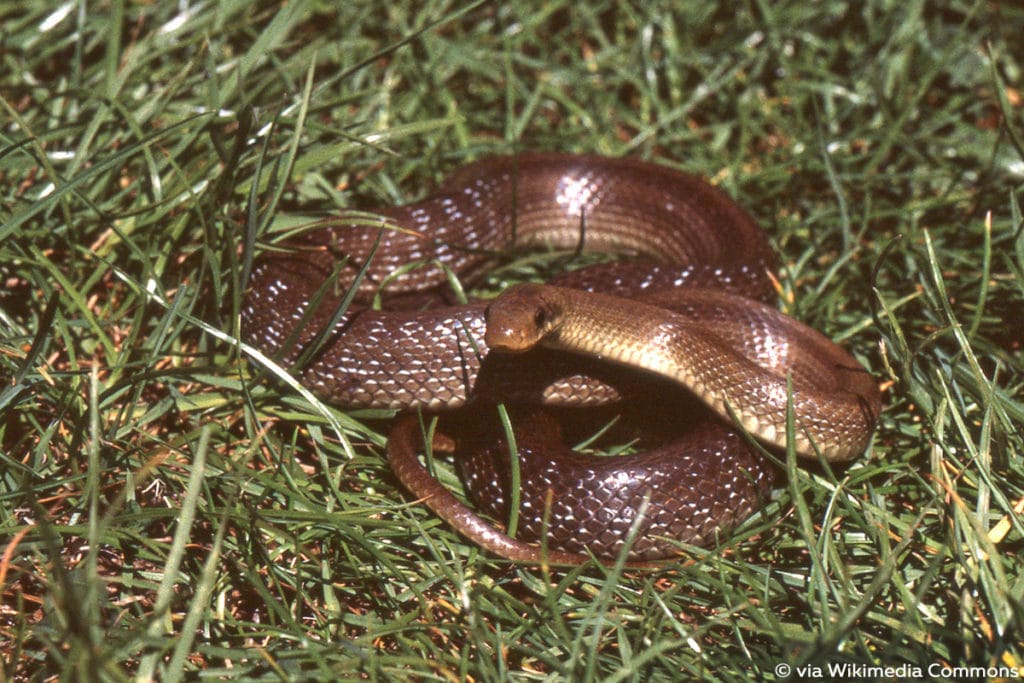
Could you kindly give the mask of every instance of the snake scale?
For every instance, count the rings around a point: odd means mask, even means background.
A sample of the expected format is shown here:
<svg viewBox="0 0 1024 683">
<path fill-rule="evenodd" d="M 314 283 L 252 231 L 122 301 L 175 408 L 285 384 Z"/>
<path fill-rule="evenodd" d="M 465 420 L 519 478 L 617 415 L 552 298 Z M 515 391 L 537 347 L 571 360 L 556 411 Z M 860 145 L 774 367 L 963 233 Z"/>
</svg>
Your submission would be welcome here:
<svg viewBox="0 0 1024 683">
<path fill-rule="evenodd" d="M 775 470 L 749 437 L 772 447 L 785 447 L 787 406 L 792 405 L 795 451 L 842 462 L 864 450 L 881 409 L 877 384 L 855 359 L 823 336 L 770 307 L 775 257 L 759 225 L 726 194 L 697 177 L 658 164 L 590 155 L 534 153 L 484 159 L 457 170 L 427 200 L 374 211 L 373 220 L 327 217 L 255 263 L 241 318 L 246 339 L 287 365 L 302 357 L 301 380 L 318 394 L 344 406 L 401 409 L 387 444 L 391 466 L 404 486 L 467 537 L 510 560 L 572 564 L 622 553 L 641 562 L 673 555 L 682 543 L 706 544 L 754 511 L 775 480 Z M 642 453 L 612 458 L 580 455 L 564 445 L 553 413 L 527 406 L 537 403 L 583 409 L 619 400 L 672 415 L 699 414 L 685 432 Z M 422 292 L 444 289 L 452 274 L 471 282 L 512 248 L 609 251 L 632 255 L 629 261 L 592 265 L 560 276 L 550 284 L 513 286 L 493 300 L 427 306 Z M 509 518 L 510 449 L 492 408 L 465 418 L 452 408 L 509 402 L 519 460 L 519 537 L 511 539 L 449 493 L 417 460 L 425 445 L 420 412 L 447 412 L 434 443 L 455 442 L 465 486 L 478 507 L 497 519 Z"/>
</svg>

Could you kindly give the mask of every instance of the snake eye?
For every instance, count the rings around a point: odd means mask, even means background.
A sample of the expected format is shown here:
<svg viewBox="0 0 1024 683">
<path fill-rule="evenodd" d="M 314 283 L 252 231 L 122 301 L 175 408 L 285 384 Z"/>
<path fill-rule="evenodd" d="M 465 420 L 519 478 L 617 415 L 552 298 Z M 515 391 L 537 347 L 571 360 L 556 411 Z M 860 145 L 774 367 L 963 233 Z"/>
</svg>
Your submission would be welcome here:
<svg viewBox="0 0 1024 683">
<path fill-rule="evenodd" d="M 546 325 L 548 319 L 547 312 L 543 307 L 538 307 L 534 313 L 534 324 L 537 329 L 543 329 Z"/>
</svg>

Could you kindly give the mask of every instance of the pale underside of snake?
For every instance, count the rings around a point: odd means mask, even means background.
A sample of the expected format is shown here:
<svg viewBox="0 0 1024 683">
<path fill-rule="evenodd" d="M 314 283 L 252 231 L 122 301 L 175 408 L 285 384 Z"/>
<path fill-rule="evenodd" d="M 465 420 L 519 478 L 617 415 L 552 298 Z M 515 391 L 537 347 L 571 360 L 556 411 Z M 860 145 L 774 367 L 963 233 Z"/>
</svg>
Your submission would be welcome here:
<svg viewBox="0 0 1024 683">
<path fill-rule="evenodd" d="M 773 484 L 776 472 L 755 441 L 769 448 L 786 448 L 788 425 L 798 454 L 842 461 L 858 456 L 869 442 L 881 405 L 876 382 L 852 356 L 823 336 L 765 304 L 774 296 L 770 276 L 777 260 L 758 224 L 724 193 L 692 175 L 643 161 L 562 154 L 528 154 L 484 159 L 459 169 L 426 201 L 376 211 L 379 222 L 330 217 L 255 264 L 243 313 L 243 332 L 252 343 L 297 368 L 305 385 L 343 406 L 393 408 L 413 414 L 397 420 L 387 445 L 392 468 L 404 486 L 467 537 L 507 559 L 570 564 L 621 554 L 640 562 L 674 555 L 683 544 L 706 544 L 751 514 Z M 586 409 L 619 400 L 667 413 L 670 421 L 688 426 L 670 442 L 627 457 L 594 457 L 575 453 L 561 442 L 552 414 L 523 406 L 535 403 Z M 519 248 L 610 251 L 634 257 L 629 261 L 588 267 L 560 276 L 554 284 L 514 286 L 494 300 L 425 307 L 424 297 L 407 294 L 443 287 L 453 272 L 469 282 L 502 255 Z M 440 426 L 462 453 L 458 459 L 468 495 L 494 519 L 509 519 L 511 457 L 519 457 L 519 537 L 512 539 L 457 499 L 429 474 L 417 457 L 425 446 L 420 412 L 445 412 L 471 404 L 492 415 L 497 401 L 510 404 L 518 451 L 512 455 L 496 418 L 453 414 Z M 366 303 L 383 294 L 383 311 Z"/>
</svg>

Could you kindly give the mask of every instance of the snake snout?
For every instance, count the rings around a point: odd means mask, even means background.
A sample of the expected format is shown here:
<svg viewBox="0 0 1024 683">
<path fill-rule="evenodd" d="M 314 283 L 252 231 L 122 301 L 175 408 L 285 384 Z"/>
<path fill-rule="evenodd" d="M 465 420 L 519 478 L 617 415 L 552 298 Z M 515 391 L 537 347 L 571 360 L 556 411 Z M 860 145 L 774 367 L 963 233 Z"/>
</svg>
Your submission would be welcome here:
<svg viewBox="0 0 1024 683">
<path fill-rule="evenodd" d="M 486 315 L 487 323 L 484 339 L 489 349 L 505 353 L 518 353 L 527 351 L 534 347 L 539 340 L 533 332 L 533 328 L 522 323 L 523 317 L 516 312 L 511 312 L 504 309 L 493 309 L 489 308 Z"/>
<path fill-rule="evenodd" d="M 485 342 L 490 350 L 506 353 L 514 353 L 525 352 L 534 346 L 525 338 L 521 330 L 505 325 L 496 325 L 488 322 L 485 338 Z"/>
</svg>

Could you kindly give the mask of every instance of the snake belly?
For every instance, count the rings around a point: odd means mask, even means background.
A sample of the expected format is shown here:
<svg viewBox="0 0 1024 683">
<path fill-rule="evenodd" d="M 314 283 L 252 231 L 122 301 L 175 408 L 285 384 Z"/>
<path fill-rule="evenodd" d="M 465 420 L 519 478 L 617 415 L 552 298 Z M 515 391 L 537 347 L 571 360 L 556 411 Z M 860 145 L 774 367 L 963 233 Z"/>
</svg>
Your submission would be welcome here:
<svg viewBox="0 0 1024 683">
<path fill-rule="evenodd" d="M 438 412 L 498 400 L 582 408 L 637 396 L 674 395 L 688 378 L 660 372 L 671 380 L 638 378 L 634 358 L 550 339 L 521 355 L 491 352 L 487 343 L 488 302 L 425 307 L 421 293 L 444 285 L 453 272 L 470 282 L 509 249 L 540 248 L 619 252 L 636 257 L 628 262 L 588 267 L 559 277 L 559 288 L 612 295 L 591 306 L 597 317 L 610 310 L 629 326 L 659 330 L 658 310 L 682 309 L 695 326 L 705 308 L 717 317 L 699 335 L 697 365 L 716 382 L 728 385 L 730 372 L 742 372 L 743 404 L 768 394 L 772 421 L 779 425 L 778 374 L 790 377 L 819 420 L 830 421 L 834 394 L 847 406 L 840 430 L 846 443 L 836 459 L 848 459 L 869 437 L 881 404 L 876 387 L 856 361 L 842 350 L 822 347 L 819 334 L 808 349 L 799 339 L 807 328 L 744 312 L 773 297 L 769 274 L 777 261 L 758 223 L 724 193 L 699 178 L 661 165 L 602 156 L 535 153 L 483 159 L 454 172 L 432 196 L 416 203 L 374 211 L 373 220 L 332 217 L 318 221 L 284 248 L 256 261 L 241 316 L 246 340 L 288 365 L 302 358 L 301 379 L 316 393 L 343 406 Z M 388 447 L 392 469 L 410 491 L 469 538 L 500 555 L 518 561 L 581 562 L 589 553 L 608 558 L 626 550 L 635 561 L 671 556 L 682 543 L 706 543 L 753 512 L 775 478 L 773 467 L 720 416 L 735 417 L 748 429 L 749 415 L 735 412 L 733 395 L 717 386 L 713 401 L 704 385 L 686 388 L 717 409 L 678 441 L 641 454 L 611 458 L 585 458 L 560 445 L 549 419 L 530 410 L 516 411 L 521 475 L 519 539 L 510 539 L 456 499 L 420 465 L 416 454 L 425 446 L 420 421 L 410 416 L 396 422 Z M 508 514 L 509 453 L 499 438 L 484 446 L 479 429 L 468 429 L 475 451 L 460 457 L 468 495 L 498 518 Z M 765 389 L 735 354 L 752 352 L 754 364 L 790 343 L 798 366 L 775 368 L 775 386 Z M 832 443 L 813 443 L 820 433 L 799 449 L 830 454 Z M 725 296 L 738 312 L 716 308 L 714 296 Z M 375 295 L 384 299 L 384 309 L 366 305 Z M 683 305 L 672 300 L 677 291 L 687 291 Z M 802 392 L 804 375 L 816 389 Z M 356 299 L 342 306 L 351 289 Z M 842 377 L 831 376 L 838 363 Z"/>
</svg>

